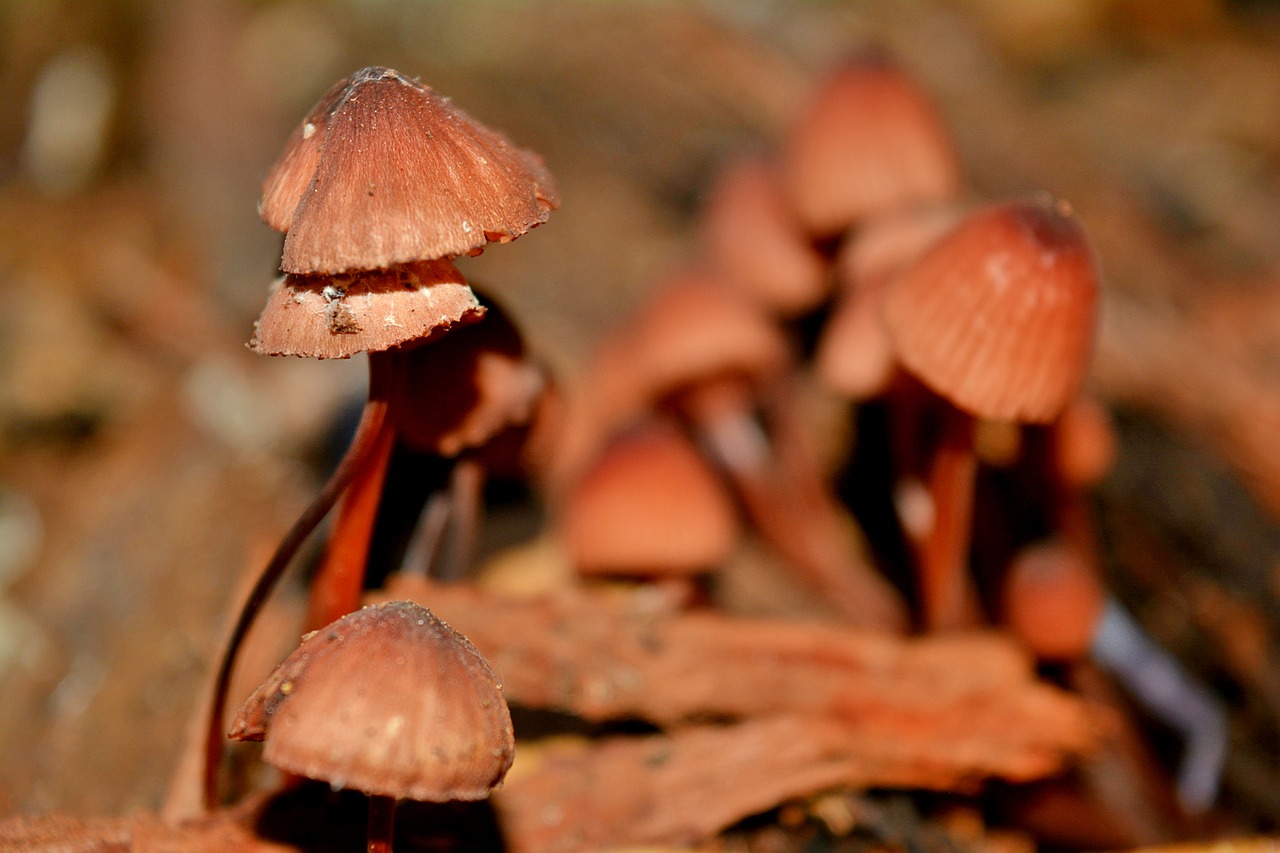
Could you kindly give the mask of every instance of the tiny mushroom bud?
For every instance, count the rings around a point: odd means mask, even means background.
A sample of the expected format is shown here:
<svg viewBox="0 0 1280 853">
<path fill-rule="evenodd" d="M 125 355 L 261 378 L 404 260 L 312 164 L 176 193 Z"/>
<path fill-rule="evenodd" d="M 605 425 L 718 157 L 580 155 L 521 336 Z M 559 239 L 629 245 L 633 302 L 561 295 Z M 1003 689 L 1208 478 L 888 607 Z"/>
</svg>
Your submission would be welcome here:
<svg viewBox="0 0 1280 853">
<path fill-rule="evenodd" d="M 384 67 L 369 67 L 358 72 L 329 92 L 303 121 L 265 181 L 261 211 L 268 224 L 287 233 L 282 267 L 286 272 L 334 274 L 354 269 L 368 270 L 416 260 L 450 257 L 482 249 L 487 242 L 508 242 L 547 220 L 549 212 L 559 205 L 555 184 L 538 156 L 513 146 L 504 136 L 479 124 L 429 87 Z"/>
<path fill-rule="evenodd" d="M 430 801 L 485 799 L 509 769 L 515 752 L 511 721 L 499 683 L 486 661 L 466 638 L 419 605 L 400 601 L 364 608 L 306 636 L 298 649 L 283 661 L 242 707 L 230 726 L 233 739 L 265 741 L 264 760 L 283 770 L 378 796 Z"/>
<path fill-rule="evenodd" d="M 1012 631 L 1039 657 L 1051 660 L 1079 660 L 1087 655 L 1101 620 L 1107 594 L 1093 568 L 1084 557 L 1059 541 L 1024 548 L 1017 554 L 1009 568 L 1004 587 L 1005 618 Z"/>
</svg>

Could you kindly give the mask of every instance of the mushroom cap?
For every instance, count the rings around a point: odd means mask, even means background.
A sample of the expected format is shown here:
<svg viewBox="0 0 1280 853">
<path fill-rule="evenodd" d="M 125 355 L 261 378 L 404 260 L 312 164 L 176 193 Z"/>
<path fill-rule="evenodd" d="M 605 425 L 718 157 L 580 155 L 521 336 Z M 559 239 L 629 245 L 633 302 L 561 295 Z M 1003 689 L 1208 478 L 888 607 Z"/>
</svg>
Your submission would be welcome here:
<svg viewBox="0 0 1280 853">
<path fill-rule="evenodd" d="M 1050 422 L 1078 392 L 1088 366 L 1096 323 L 1099 278 L 1085 234 L 1065 205 L 1042 202 L 1013 202 L 977 210 L 888 285 L 883 304 L 885 322 L 901 364 L 932 389 L 962 409 L 980 417 L 1027 422 Z"/>
<path fill-rule="evenodd" d="M 771 382 L 789 366 L 791 357 L 785 337 L 759 306 L 712 274 L 685 270 L 669 276 L 623 329 L 602 348 L 597 375 L 617 388 L 626 390 L 642 403 L 655 401 L 695 384 L 726 378 L 743 378 L 757 386 Z"/>
<path fill-rule="evenodd" d="M 721 273 L 726 283 L 740 288 L 767 310 L 786 317 L 797 316 L 816 307 L 827 294 L 828 279 L 824 261 L 787 205 L 776 170 L 760 157 L 747 157 L 730 164 L 719 176 L 702 211 L 701 238 L 711 265 Z"/>
<path fill-rule="evenodd" d="M 405 402 L 396 407 L 397 431 L 401 441 L 414 449 L 453 458 L 466 449 L 481 447 L 506 430 L 530 424 L 548 382 L 542 368 L 526 359 L 520 333 L 505 311 L 486 298 L 484 318 L 459 330 L 404 353 L 401 389 L 396 398 Z"/>
<path fill-rule="evenodd" d="M 285 273 L 326 274 L 381 268 L 412 261 L 451 257 L 482 249 L 488 241 L 509 242 L 546 220 L 559 201 L 553 180 L 538 155 L 517 148 L 501 134 L 479 124 L 429 87 L 386 68 L 369 66 L 329 90 L 294 133 L 264 181 L 261 214 L 269 226 L 287 232 L 282 264 Z"/>
<path fill-rule="evenodd" d="M 949 200 L 956 194 L 959 182 L 958 160 L 941 116 L 921 88 L 882 55 L 860 56 L 838 67 L 826 80 L 795 124 L 783 150 L 783 177 L 793 208 L 810 232 L 821 237 L 835 235 L 864 220 L 905 207 Z"/>
<path fill-rule="evenodd" d="M 1086 655 L 1095 634 L 1105 606 L 1106 594 L 1090 564 L 1079 554 L 1059 541 L 1026 547 L 1016 555 L 1009 569 L 1004 588 L 1005 616 L 1011 630 L 1039 657 L 1050 660 L 1076 660 Z"/>
<path fill-rule="evenodd" d="M 581 573 L 591 575 L 646 576 L 681 576 L 709 571 L 726 560 L 738 537 L 738 519 L 734 504 L 723 484 L 686 437 L 669 424 L 653 422 L 615 438 L 571 488 L 563 509 L 564 534 L 571 560 Z"/>
<path fill-rule="evenodd" d="M 874 279 L 843 292 L 822 330 L 814 356 L 815 370 L 823 385 L 846 400 L 861 401 L 883 394 L 891 385 L 896 364 L 893 347 L 883 323 L 881 307 L 884 281 Z"/>
<path fill-rule="evenodd" d="M 439 260 L 406 264 L 386 269 L 338 275 L 287 275 L 275 283 L 248 346 L 261 354 L 345 359 L 359 352 L 376 352 L 427 338 L 479 319 L 485 312 L 461 274 L 449 261 Z"/>
<path fill-rule="evenodd" d="M 286 771 L 375 795 L 431 801 L 483 799 L 506 773 L 514 756 L 513 730 L 507 706 L 493 671 L 469 640 L 416 603 L 396 601 L 356 611 L 303 638 L 302 643 L 247 700 L 232 723 L 229 737 L 239 740 L 264 740 L 264 760 Z"/>
<path fill-rule="evenodd" d="M 1086 394 L 1072 399 L 1053 425 L 1053 462 L 1062 481 L 1069 486 L 1085 490 L 1097 486 L 1113 468 L 1117 454 L 1118 438 L 1109 412 L 1099 400 Z"/>
</svg>

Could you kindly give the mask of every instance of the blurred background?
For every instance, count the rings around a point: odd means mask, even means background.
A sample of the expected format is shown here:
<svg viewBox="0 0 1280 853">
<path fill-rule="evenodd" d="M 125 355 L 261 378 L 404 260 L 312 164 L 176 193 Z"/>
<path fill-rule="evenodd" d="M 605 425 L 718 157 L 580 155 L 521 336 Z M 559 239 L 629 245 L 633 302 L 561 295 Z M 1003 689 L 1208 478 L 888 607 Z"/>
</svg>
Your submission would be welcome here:
<svg viewBox="0 0 1280 853">
<path fill-rule="evenodd" d="M 882 0 L 878 2 L 601 2 L 334 0 L 330 2 L 1 0 L 0 14 L 0 294 L 0 813 L 60 810 L 88 816 L 158 806 L 238 591 L 316 488 L 337 410 L 362 392 L 364 364 L 259 358 L 244 348 L 278 262 L 281 239 L 255 216 L 260 179 L 293 126 L 332 82 L 367 64 L 387 64 L 434 86 L 480 120 L 544 155 L 564 200 L 546 228 L 466 262 L 466 273 L 504 295 L 536 352 L 564 377 L 577 376 L 595 340 L 690 250 L 690 220 L 710 179 L 730 154 L 774 145 L 825 67 L 868 42 L 885 46 L 933 93 L 959 141 L 969 202 L 1047 191 L 1070 201 L 1095 242 L 1107 280 L 1093 385 L 1121 425 L 1121 462 L 1098 496 L 1112 584 L 1150 630 L 1234 705 L 1226 799 L 1249 824 L 1280 825 L 1280 527 L 1280 60 L 1280 3 L 1218 0 Z"/>
</svg>

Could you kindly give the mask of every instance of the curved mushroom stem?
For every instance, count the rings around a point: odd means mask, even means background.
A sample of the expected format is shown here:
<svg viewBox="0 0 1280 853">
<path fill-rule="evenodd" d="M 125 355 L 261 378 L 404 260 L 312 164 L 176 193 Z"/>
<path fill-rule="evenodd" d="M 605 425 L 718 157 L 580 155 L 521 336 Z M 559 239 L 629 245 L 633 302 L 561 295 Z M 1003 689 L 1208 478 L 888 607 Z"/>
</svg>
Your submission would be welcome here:
<svg viewBox="0 0 1280 853">
<path fill-rule="evenodd" d="M 391 853 L 392 847 L 396 801 L 392 796 L 369 795 L 369 815 L 367 835 L 367 853 Z"/>
<path fill-rule="evenodd" d="M 356 471 L 344 496 L 326 546 L 324 558 L 311 584 L 306 623 L 306 630 L 315 630 L 336 620 L 358 608 L 366 572 L 369 550 L 395 435 L 390 419 L 385 419 L 380 430 L 372 436 L 367 462 Z"/>
<path fill-rule="evenodd" d="M 371 366 L 370 395 L 355 436 L 346 454 L 320 492 L 290 529 L 259 576 L 241 609 L 228 640 L 215 678 L 205 742 L 204 783 L 204 804 L 207 810 L 214 810 L 219 804 L 218 778 L 224 746 L 224 707 L 239 651 L 261 608 L 304 542 L 337 502 L 355 475 L 366 466 L 376 446 L 376 437 L 381 434 L 388 420 L 389 389 Z"/>
<path fill-rule="evenodd" d="M 919 553 L 919 587 L 924 625 L 929 630 L 948 630 L 970 626 L 974 621 L 976 607 L 968 571 L 968 555 L 971 537 L 976 465 L 973 443 L 973 417 L 944 401 L 945 408 L 941 439 L 928 474 L 928 488 L 933 504 L 933 522 L 924 539 Z"/>
</svg>

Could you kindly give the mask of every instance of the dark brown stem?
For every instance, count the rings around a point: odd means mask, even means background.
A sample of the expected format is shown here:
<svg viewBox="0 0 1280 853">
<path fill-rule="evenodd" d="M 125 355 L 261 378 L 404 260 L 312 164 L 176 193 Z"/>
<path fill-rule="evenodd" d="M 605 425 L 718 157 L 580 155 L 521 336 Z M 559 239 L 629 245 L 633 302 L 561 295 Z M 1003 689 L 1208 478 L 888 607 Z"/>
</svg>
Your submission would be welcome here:
<svg viewBox="0 0 1280 853">
<path fill-rule="evenodd" d="M 455 581 L 460 579 L 468 572 L 474 559 L 485 477 L 485 470 L 478 460 L 467 453 L 457 459 L 450 476 L 449 489 L 450 522 L 438 568 L 434 576 L 443 581 Z"/>
<path fill-rule="evenodd" d="M 375 437 L 381 433 L 387 420 L 390 389 L 380 371 L 375 370 L 371 358 L 370 395 L 355 436 L 346 454 L 320 492 L 292 526 L 257 579 L 241 609 L 228 640 L 215 679 L 206 734 L 203 790 L 205 808 L 211 811 L 220 805 L 218 782 L 224 744 L 224 708 L 239 651 L 261 608 L 304 542 L 336 503 L 356 473 L 366 465 L 375 447 Z"/>
<path fill-rule="evenodd" d="M 968 557 L 971 539 L 974 492 L 977 463 L 973 447 L 973 417 L 946 403 L 942 435 L 929 472 L 928 487 L 934 510 L 933 523 L 924 539 L 919 558 L 919 583 L 924 623 L 927 630 L 946 630 L 972 626 L 976 619 L 976 606 L 968 569 Z"/>
<path fill-rule="evenodd" d="M 392 847 L 396 801 L 393 797 L 374 795 L 369 798 L 369 815 L 367 835 L 367 853 L 391 853 Z"/>
</svg>

